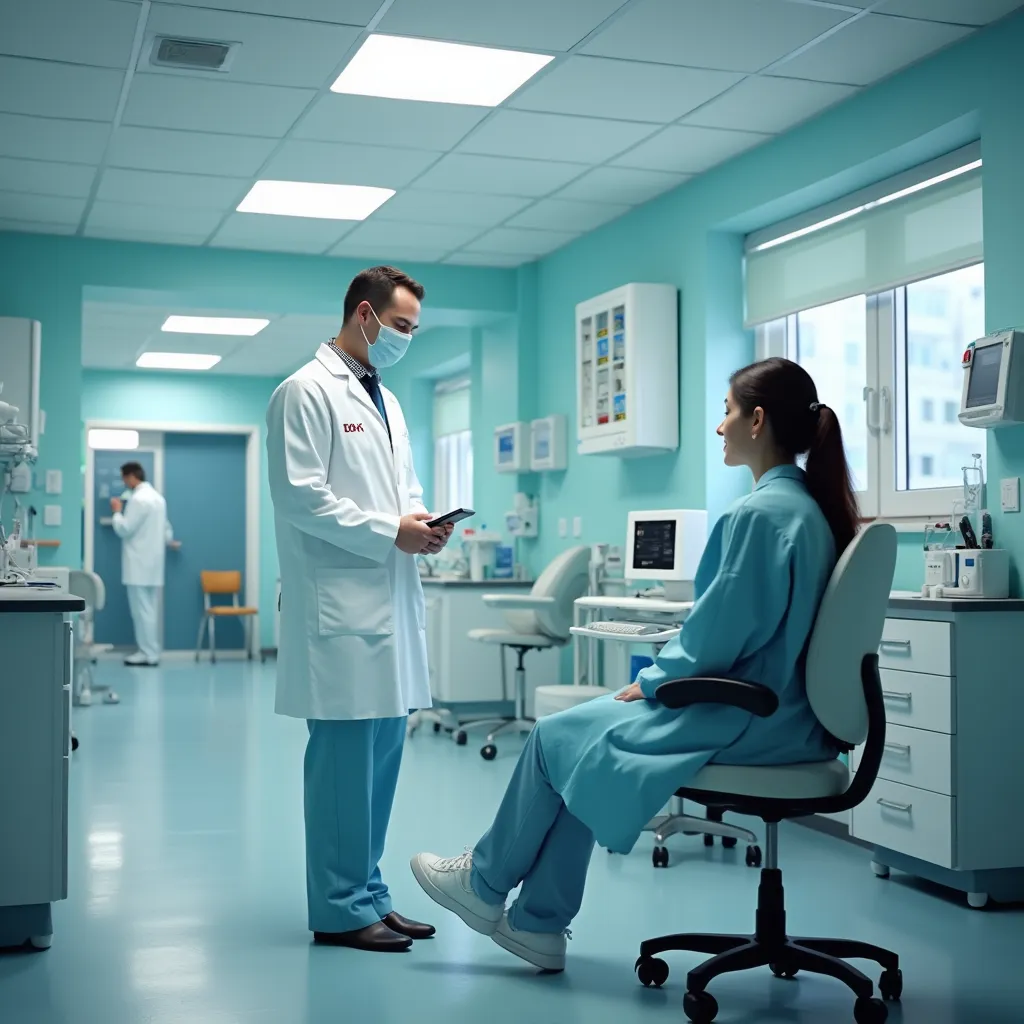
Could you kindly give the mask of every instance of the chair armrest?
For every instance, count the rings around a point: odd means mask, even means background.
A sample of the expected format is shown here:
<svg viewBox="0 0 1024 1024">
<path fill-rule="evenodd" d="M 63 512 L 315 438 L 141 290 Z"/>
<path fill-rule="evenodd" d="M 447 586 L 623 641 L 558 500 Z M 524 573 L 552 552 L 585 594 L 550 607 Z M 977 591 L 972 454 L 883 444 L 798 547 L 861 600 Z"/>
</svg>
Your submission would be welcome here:
<svg viewBox="0 0 1024 1024">
<path fill-rule="evenodd" d="M 484 594 L 481 599 L 485 604 L 491 607 L 522 611 L 539 610 L 552 607 L 557 603 L 553 597 L 537 597 L 527 594 L 516 595 L 494 594 Z"/>
<path fill-rule="evenodd" d="M 759 717 L 768 717 L 776 711 L 779 703 L 777 695 L 770 689 L 760 684 L 722 678 L 704 677 L 695 677 L 667 681 L 656 687 L 655 696 L 659 702 L 672 709 L 680 709 L 696 704 L 723 704 L 739 708 Z"/>
</svg>

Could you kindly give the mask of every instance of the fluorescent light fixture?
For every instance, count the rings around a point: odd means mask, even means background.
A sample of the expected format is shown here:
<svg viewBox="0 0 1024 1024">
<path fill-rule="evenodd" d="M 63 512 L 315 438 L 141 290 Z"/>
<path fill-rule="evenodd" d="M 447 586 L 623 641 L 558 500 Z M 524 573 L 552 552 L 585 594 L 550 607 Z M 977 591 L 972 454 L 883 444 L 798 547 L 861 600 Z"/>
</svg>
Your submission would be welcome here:
<svg viewBox="0 0 1024 1024">
<path fill-rule="evenodd" d="M 757 252 L 767 250 L 816 232 L 875 208 L 903 198 L 974 170 L 982 166 L 982 159 L 972 162 L 895 192 L 891 193 L 869 202 L 763 243 L 755 247 L 752 251 Z"/>
<path fill-rule="evenodd" d="M 220 355 L 172 352 L 144 352 L 136 361 L 137 366 L 143 368 L 177 370 L 208 370 L 222 360 Z"/>
<path fill-rule="evenodd" d="M 232 317 L 169 315 L 160 329 L 165 332 L 193 334 L 252 336 L 256 335 L 270 323 L 269 319 Z"/>
<path fill-rule="evenodd" d="M 237 208 L 238 212 L 324 219 L 362 221 L 395 194 L 395 190 L 371 186 L 348 185 L 262 179 L 257 181 Z"/>
<path fill-rule="evenodd" d="M 129 429 L 117 429 L 91 428 L 88 433 L 88 447 L 93 450 L 136 450 L 139 446 L 139 431 Z"/>
<path fill-rule="evenodd" d="M 369 36 L 332 86 L 333 92 L 395 99 L 492 107 L 499 105 L 554 58 L 549 55 L 412 38 L 376 34 Z"/>
</svg>

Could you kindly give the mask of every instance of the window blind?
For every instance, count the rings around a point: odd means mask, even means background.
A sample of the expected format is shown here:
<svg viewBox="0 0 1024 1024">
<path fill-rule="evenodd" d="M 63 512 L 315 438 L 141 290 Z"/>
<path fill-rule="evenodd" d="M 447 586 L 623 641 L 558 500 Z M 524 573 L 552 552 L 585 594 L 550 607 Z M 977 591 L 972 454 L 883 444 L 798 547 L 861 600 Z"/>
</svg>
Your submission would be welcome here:
<svg viewBox="0 0 1024 1024">
<path fill-rule="evenodd" d="M 469 381 L 463 381 L 440 383 L 435 390 L 433 409 L 433 436 L 438 438 L 471 430 L 470 409 L 470 392 Z"/>
</svg>

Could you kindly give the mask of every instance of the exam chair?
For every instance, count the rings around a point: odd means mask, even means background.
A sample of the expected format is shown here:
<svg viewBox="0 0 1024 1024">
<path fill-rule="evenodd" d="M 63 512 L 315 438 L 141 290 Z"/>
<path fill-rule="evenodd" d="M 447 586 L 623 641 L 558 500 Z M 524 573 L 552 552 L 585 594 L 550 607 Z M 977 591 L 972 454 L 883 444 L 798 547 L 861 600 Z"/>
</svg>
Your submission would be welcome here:
<svg viewBox="0 0 1024 1024">
<path fill-rule="evenodd" d="M 681 950 L 714 955 L 689 973 L 683 1011 L 694 1024 L 711 1024 L 718 1012 L 718 1004 L 706 988 L 718 975 L 767 966 L 777 978 L 791 979 L 800 971 L 830 976 L 846 984 L 856 995 L 854 1018 L 857 1024 L 882 1024 L 888 1017 L 886 1002 L 899 1000 L 903 988 L 897 953 L 852 939 L 788 938 L 782 877 L 778 862 L 778 826 L 781 821 L 814 814 L 844 812 L 866 800 L 876 780 L 885 743 L 886 721 L 877 656 L 895 565 L 897 542 L 893 526 L 878 523 L 867 526 L 839 559 L 821 602 L 806 657 L 806 691 L 813 711 L 844 753 L 864 743 L 860 765 L 852 780 L 847 765 L 842 760 L 770 766 L 736 766 L 714 763 L 703 768 L 677 795 L 694 802 L 761 818 L 766 824 L 765 864 L 761 873 L 754 935 L 678 934 L 644 941 L 635 968 L 641 983 L 660 987 L 668 979 L 669 967 L 657 954 Z M 755 682 L 712 678 L 667 681 L 656 689 L 657 699 L 672 709 L 707 703 L 735 706 L 765 719 L 779 707 L 775 692 Z M 872 981 L 845 960 L 873 960 L 884 968 L 878 986 L 881 999 L 874 998 Z"/>
<path fill-rule="evenodd" d="M 91 706 L 94 691 L 102 691 L 104 704 L 117 704 L 121 698 L 105 684 L 96 683 L 95 676 L 96 655 L 98 650 L 106 649 L 110 645 L 96 645 L 94 641 L 94 626 L 96 613 L 105 607 L 105 586 L 101 577 L 95 572 L 84 570 L 71 570 L 69 574 L 68 591 L 85 601 L 85 610 L 78 615 L 76 626 L 73 632 L 74 644 L 72 700 L 76 706 Z"/>
<path fill-rule="evenodd" d="M 576 546 L 560 554 L 545 568 L 528 595 L 486 594 L 482 599 L 486 605 L 503 610 L 508 629 L 476 629 L 468 633 L 469 639 L 499 647 L 501 652 L 502 691 L 507 695 L 505 654 L 509 649 L 517 655 L 515 674 L 515 715 L 510 718 L 483 719 L 467 723 L 456 733 L 456 743 L 465 744 L 468 729 L 487 727 L 491 728 L 480 754 L 486 760 L 493 760 L 497 753 L 495 738 L 501 732 L 530 732 L 535 723 L 526 717 L 526 673 L 523 660 L 530 651 L 563 646 L 569 642 L 575 600 L 587 592 L 590 547 Z"/>
</svg>

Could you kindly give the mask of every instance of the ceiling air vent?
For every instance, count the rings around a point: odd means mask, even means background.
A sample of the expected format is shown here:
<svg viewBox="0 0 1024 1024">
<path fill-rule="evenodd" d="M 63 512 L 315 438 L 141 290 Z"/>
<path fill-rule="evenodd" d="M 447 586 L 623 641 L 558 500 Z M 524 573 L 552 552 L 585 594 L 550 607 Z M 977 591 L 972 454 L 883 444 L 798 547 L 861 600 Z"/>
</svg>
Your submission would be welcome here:
<svg viewBox="0 0 1024 1024">
<path fill-rule="evenodd" d="M 183 70 L 216 71 L 227 71 L 235 44 L 173 37 L 157 37 L 154 41 L 150 61 L 152 65 Z"/>
</svg>

